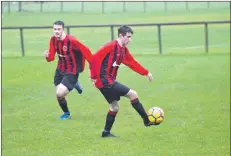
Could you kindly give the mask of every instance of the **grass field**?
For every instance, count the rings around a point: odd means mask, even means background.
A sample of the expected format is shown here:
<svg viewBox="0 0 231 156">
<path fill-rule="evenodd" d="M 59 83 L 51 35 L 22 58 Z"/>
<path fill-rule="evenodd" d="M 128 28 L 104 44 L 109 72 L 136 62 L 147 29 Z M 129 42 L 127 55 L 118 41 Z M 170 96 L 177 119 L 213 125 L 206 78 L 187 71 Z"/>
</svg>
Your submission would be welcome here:
<svg viewBox="0 0 231 156">
<path fill-rule="evenodd" d="M 146 109 L 156 106 L 162 107 L 166 115 L 166 119 L 160 126 L 156 127 L 145 128 L 142 123 L 140 118 L 132 108 L 130 104 L 126 99 L 122 99 L 121 104 L 121 109 L 118 115 L 112 132 L 120 136 L 120 139 L 102 139 L 99 137 L 104 125 L 104 121 L 105 115 L 108 109 L 107 105 L 100 93 L 94 88 L 90 84 L 87 73 L 81 74 L 80 80 L 84 87 L 84 94 L 80 97 L 75 90 L 68 97 L 69 106 L 72 113 L 73 119 L 69 121 L 61 121 L 57 118 L 62 114 L 56 102 L 52 80 L 55 67 L 55 63 L 47 64 L 43 59 L 31 57 L 25 58 L 3 59 L 2 96 L 2 144 L 3 155 L 20 155 L 24 156 L 39 155 L 45 156 L 56 155 L 60 156 L 75 155 L 153 155 L 215 155 L 226 156 L 230 155 L 230 105 L 229 59 L 228 55 L 210 55 L 206 56 L 200 55 L 197 56 L 171 56 L 137 57 L 138 60 L 153 73 L 154 77 L 153 83 L 149 83 L 146 79 L 130 71 L 125 67 L 120 68 L 119 81 L 128 85 L 139 93 L 139 96 Z M 134 78 L 133 82 L 130 78 Z"/>
<path fill-rule="evenodd" d="M 56 101 L 53 83 L 53 77 L 57 62 L 47 63 L 42 56 L 53 30 L 25 30 L 25 41 L 26 57 L 21 57 L 21 51 L 19 41 L 19 31 L 3 30 L 2 35 L 2 155 L 7 156 L 93 156 L 111 155 L 134 156 L 152 155 L 159 156 L 230 156 L 230 26 L 226 25 L 209 25 L 209 38 L 210 50 L 208 54 L 204 54 L 204 36 L 203 27 L 197 26 L 180 26 L 163 28 L 164 55 L 158 55 L 157 38 L 157 28 L 146 27 L 148 28 L 134 27 L 135 33 L 133 37 L 133 42 L 129 47 L 132 53 L 137 54 L 136 59 L 154 75 L 154 81 L 150 84 L 145 77 L 140 76 L 124 66 L 120 68 L 118 80 L 137 91 L 140 99 L 147 110 L 154 106 L 160 106 L 165 112 L 165 120 L 160 126 L 147 128 L 143 126 L 142 121 L 127 99 L 121 98 L 121 109 L 116 119 L 112 132 L 120 136 L 120 138 L 112 139 L 102 139 L 100 135 L 103 128 L 108 107 L 106 102 L 98 90 L 92 86 L 88 77 L 88 69 L 80 75 L 80 81 L 84 87 L 84 94 L 79 96 L 75 90 L 68 95 L 67 99 L 72 115 L 72 120 L 60 122 L 59 117 L 62 113 Z M 105 14 L 53 13 L 49 16 L 45 13 L 20 13 L 4 14 L 1 26 L 23 26 L 50 25 L 55 20 L 59 19 L 64 20 L 68 24 L 94 24 L 127 23 L 168 22 L 185 21 L 230 20 L 229 9 L 215 9 L 208 11 L 201 10 L 185 13 L 177 12 L 173 14 L 167 13 L 147 13 Z M 99 29 L 71 29 L 71 33 L 76 36 L 91 48 L 93 53 L 100 46 L 110 39 L 108 29 L 97 28 Z"/>
</svg>

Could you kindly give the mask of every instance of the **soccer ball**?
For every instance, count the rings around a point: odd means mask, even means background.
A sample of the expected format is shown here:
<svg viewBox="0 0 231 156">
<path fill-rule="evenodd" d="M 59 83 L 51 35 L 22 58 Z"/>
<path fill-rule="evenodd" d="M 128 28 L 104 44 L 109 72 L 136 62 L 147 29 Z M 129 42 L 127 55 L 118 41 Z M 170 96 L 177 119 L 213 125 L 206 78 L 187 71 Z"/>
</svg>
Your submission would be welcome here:
<svg viewBox="0 0 231 156">
<path fill-rule="evenodd" d="M 151 107 L 153 108 L 149 109 L 148 113 L 147 113 L 149 121 L 154 124 L 157 125 L 159 125 L 162 121 L 163 123 L 164 117 L 164 112 L 161 108 L 157 107 Z"/>
</svg>

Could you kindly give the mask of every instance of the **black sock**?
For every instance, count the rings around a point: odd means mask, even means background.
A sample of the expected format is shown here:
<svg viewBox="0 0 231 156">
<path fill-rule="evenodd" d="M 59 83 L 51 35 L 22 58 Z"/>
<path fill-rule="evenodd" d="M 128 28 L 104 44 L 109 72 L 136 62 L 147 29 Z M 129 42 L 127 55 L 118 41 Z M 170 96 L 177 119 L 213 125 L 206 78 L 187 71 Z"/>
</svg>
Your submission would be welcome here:
<svg viewBox="0 0 231 156">
<path fill-rule="evenodd" d="M 143 119 L 145 123 L 148 123 L 149 121 L 147 114 L 144 108 L 143 109 L 143 105 L 140 103 L 138 98 L 137 98 L 133 100 L 131 100 L 131 103 L 133 107 L 139 114 Z"/>
<path fill-rule="evenodd" d="M 58 102 L 60 106 L 64 113 L 70 112 L 69 111 L 67 104 L 67 100 L 66 102 L 65 98 L 64 98 L 60 100 L 58 98 Z"/>
<path fill-rule="evenodd" d="M 114 111 L 109 110 L 107 115 L 106 118 L 106 123 L 104 129 L 104 131 L 109 132 L 110 132 L 111 129 L 115 120 L 115 119 L 117 112 L 112 112 Z"/>
</svg>

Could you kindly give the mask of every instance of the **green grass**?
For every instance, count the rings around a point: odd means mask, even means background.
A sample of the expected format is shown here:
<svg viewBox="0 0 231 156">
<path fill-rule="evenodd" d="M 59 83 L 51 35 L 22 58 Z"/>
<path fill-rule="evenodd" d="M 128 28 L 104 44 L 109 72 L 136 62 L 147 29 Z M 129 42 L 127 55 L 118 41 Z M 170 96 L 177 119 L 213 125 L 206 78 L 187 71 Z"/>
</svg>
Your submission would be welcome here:
<svg viewBox="0 0 231 156">
<path fill-rule="evenodd" d="M 154 81 L 150 84 L 146 78 L 138 75 L 126 67 L 121 67 L 118 80 L 134 89 L 138 92 L 140 100 L 144 105 L 146 109 L 156 106 L 163 108 L 165 112 L 165 120 L 160 126 L 147 128 L 144 127 L 140 118 L 130 105 L 128 100 L 122 98 L 121 103 L 121 108 L 112 131 L 121 137 L 117 139 L 104 139 L 100 138 L 101 130 L 103 129 L 105 117 L 108 107 L 100 92 L 91 85 L 86 71 L 80 76 L 80 80 L 84 87 L 84 94 L 80 97 L 75 90 L 68 95 L 67 100 L 72 113 L 73 119 L 69 121 L 61 121 L 57 118 L 61 115 L 61 110 L 56 102 L 55 97 L 53 83 L 53 76 L 56 65 L 56 62 L 48 63 L 42 58 L 29 57 L 12 59 L 6 58 L 2 60 L 2 122 L 2 147 L 3 155 L 21 155 L 25 156 L 38 155 L 46 156 L 53 155 L 140 155 L 148 154 L 163 155 L 215 155 L 228 156 L 230 153 L 230 98 L 230 79 L 229 66 L 230 64 L 229 55 L 194 55 L 190 56 L 178 55 L 173 56 L 169 55 L 161 56 L 139 56 L 135 58 L 139 61 L 153 73 Z M 131 82 L 131 77 L 135 78 Z"/>
<path fill-rule="evenodd" d="M 47 63 L 43 57 L 43 52 L 48 46 L 48 42 L 53 31 L 49 29 L 24 30 L 24 38 L 26 57 L 21 57 L 19 30 L 2 30 L 2 154 L 9 156 L 71 156 L 134 155 L 140 156 L 144 155 L 167 156 L 201 156 L 230 156 L 230 28 L 228 24 L 220 24 L 216 25 L 209 25 L 209 54 L 205 53 L 204 26 L 170 26 L 162 28 L 163 55 L 158 55 L 157 27 L 133 27 L 135 32 L 132 43 L 129 48 L 139 62 L 151 71 L 155 80 L 150 84 L 146 78 L 138 75 L 126 67 L 122 66 L 119 71 L 118 80 L 137 91 L 140 99 L 147 110 L 155 105 L 164 109 L 165 115 L 165 120 L 160 126 L 147 128 L 143 126 L 142 121 L 127 99 L 121 98 L 121 108 L 112 131 L 121 137 L 114 139 L 102 139 L 100 135 L 103 128 L 108 107 L 106 102 L 98 90 L 92 86 L 89 79 L 88 70 L 80 75 L 80 81 L 84 88 L 84 94 L 80 97 L 74 89 L 67 97 L 68 104 L 72 114 L 72 120 L 60 122 L 59 117 L 62 113 L 55 98 L 55 90 L 53 84 L 53 78 L 57 62 Z M 111 14 L 89 13 L 85 14 L 75 13 L 54 13 L 50 14 L 46 13 L 19 13 L 3 14 L 2 26 L 24 26 L 51 25 L 56 19 L 64 20 L 67 25 L 86 24 L 135 23 L 197 21 L 224 20 L 230 20 L 229 9 L 196 9 L 196 11 L 187 12 L 178 10 L 172 13 L 155 12 L 141 13 L 115 13 Z M 102 45 L 110 39 L 110 28 L 72 28 L 71 33 L 89 46 L 93 53 Z"/>
</svg>

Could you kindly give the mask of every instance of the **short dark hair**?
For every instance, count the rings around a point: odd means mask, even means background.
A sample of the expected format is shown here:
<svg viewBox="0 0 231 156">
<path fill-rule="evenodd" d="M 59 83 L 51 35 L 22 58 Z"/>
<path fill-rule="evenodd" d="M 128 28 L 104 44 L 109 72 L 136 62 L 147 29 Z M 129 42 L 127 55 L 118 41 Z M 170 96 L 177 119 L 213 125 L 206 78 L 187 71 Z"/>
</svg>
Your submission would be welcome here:
<svg viewBox="0 0 231 156">
<path fill-rule="evenodd" d="M 64 27 L 64 22 L 62 21 L 55 21 L 53 25 L 62 25 L 63 29 Z"/>
<path fill-rule="evenodd" d="M 128 32 L 129 33 L 133 34 L 133 30 L 128 26 L 125 25 L 121 26 L 118 30 L 118 37 L 121 33 L 123 35 L 121 36 L 125 36 Z"/>
</svg>

